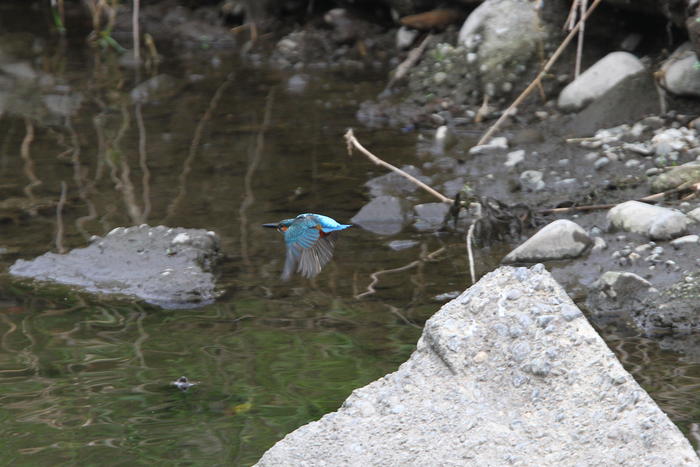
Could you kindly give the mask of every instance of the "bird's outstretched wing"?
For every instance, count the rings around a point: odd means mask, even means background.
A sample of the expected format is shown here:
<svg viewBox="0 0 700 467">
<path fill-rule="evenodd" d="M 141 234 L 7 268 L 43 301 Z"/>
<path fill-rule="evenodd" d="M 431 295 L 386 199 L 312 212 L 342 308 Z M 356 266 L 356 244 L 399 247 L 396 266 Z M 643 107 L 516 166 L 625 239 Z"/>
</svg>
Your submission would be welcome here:
<svg viewBox="0 0 700 467">
<path fill-rule="evenodd" d="M 324 234 L 318 229 L 318 225 L 313 219 L 307 218 L 296 219 L 285 233 L 285 241 L 287 249 L 285 264 L 282 276 L 282 280 L 288 280 L 294 272 L 298 272 L 308 279 L 317 275 L 326 264 L 331 260 L 336 239 L 335 232 Z"/>
</svg>

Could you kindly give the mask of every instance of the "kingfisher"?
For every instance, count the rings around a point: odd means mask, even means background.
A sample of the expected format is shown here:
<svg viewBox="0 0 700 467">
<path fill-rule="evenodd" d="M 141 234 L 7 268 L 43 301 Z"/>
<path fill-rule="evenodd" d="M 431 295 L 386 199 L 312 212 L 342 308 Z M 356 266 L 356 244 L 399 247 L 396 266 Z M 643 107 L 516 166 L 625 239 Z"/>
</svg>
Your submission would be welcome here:
<svg viewBox="0 0 700 467">
<path fill-rule="evenodd" d="M 283 233 L 286 246 L 286 257 L 282 276 L 282 280 L 288 280 L 294 272 L 298 272 L 307 278 L 311 278 L 319 274 L 321 270 L 332 258 L 334 246 L 337 239 L 337 232 L 352 226 L 351 225 L 341 224 L 329 217 L 323 215 L 310 213 L 303 213 L 292 219 L 285 219 L 277 223 L 262 224 L 267 228 L 274 228 Z"/>
</svg>

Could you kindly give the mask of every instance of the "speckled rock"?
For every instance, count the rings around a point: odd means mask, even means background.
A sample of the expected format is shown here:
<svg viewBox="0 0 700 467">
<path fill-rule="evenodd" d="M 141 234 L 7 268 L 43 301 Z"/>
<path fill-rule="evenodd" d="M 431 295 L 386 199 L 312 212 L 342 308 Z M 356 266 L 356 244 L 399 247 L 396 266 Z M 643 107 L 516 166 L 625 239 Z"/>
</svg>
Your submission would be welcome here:
<svg viewBox="0 0 700 467">
<path fill-rule="evenodd" d="M 304 466 L 473 466 L 650 465 L 698 466 L 699 461 L 689 442 L 624 368 L 562 289 L 540 264 L 531 269 L 503 267 L 485 276 L 478 283 L 447 304 L 427 322 L 415 352 L 397 371 L 353 392 L 340 409 L 294 431 L 267 451 L 258 463 L 258 467 Z"/>
<path fill-rule="evenodd" d="M 197 229 L 142 226 L 115 229 L 104 237 L 94 237 L 89 246 L 72 250 L 66 254 L 47 253 L 29 261 L 18 260 L 10 267 L 10 274 L 80 287 L 90 292 L 134 296 L 147 302 L 167 308 L 176 308 L 210 303 L 216 296 L 214 276 L 210 272 L 212 265 L 218 258 L 219 240 L 215 233 Z"/>
<path fill-rule="evenodd" d="M 694 221 L 682 212 L 660 206 L 656 206 L 636 201 L 627 201 L 616 206 L 608 212 L 607 218 L 613 227 L 627 231 L 645 235 L 654 240 L 665 240 L 674 238 L 684 235 L 689 227 Z"/>
<path fill-rule="evenodd" d="M 593 241 L 583 228 L 569 220 L 561 219 L 552 222 L 541 229 L 522 244 L 509 253 L 503 260 L 504 263 L 527 262 L 535 262 L 578 257 L 593 245 Z"/>
</svg>

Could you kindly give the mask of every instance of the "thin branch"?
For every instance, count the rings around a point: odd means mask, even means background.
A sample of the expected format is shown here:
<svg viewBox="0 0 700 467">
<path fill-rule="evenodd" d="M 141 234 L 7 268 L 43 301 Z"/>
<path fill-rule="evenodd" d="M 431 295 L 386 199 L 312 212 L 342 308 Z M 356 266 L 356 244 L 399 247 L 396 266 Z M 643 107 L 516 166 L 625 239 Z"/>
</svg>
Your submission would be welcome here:
<svg viewBox="0 0 700 467">
<path fill-rule="evenodd" d="M 443 195 L 424 183 L 402 170 L 384 161 L 373 154 L 361 145 L 359 141 L 355 137 L 352 129 L 348 129 L 345 136 L 349 156 L 352 155 L 352 149 L 354 147 L 376 164 L 384 167 L 399 174 L 437 198 L 442 202 L 452 204 L 454 200 Z"/>
<path fill-rule="evenodd" d="M 469 263 L 471 279 L 472 280 L 472 284 L 476 284 L 476 279 L 472 246 L 473 233 L 475 228 L 476 222 L 472 222 L 468 230 L 466 240 L 466 246 L 468 254 Z"/>
<path fill-rule="evenodd" d="M 429 41 L 433 37 L 429 33 L 421 43 L 421 44 L 411 50 L 408 54 L 407 58 L 397 66 L 392 77 L 386 87 L 385 91 L 390 89 L 394 84 L 405 76 L 408 72 L 418 61 L 422 55 Z"/>
<path fill-rule="evenodd" d="M 482 145 L 489 141 L 495 132 L 511 114 L 514 108 L 520 105 L 539 84 L 577 33 L 587 19 L 603 0 L 595 0 L 594 2 L 579 21 L 575 27 L 571 30 L 534 80 L 530 84 L 501 115 L 497 121 L 489 128 L 476 145 Z"/>
<path fill-rule="evenodd" d="M 691 190 L 690 199 L 700 193 L 700 182 L 689 181 L 682 184 L 675 188 L 634 200 L 640 202 L 650 202 L 659 200 L 669 195 Z M 611 209 L 621 203 L 611 204 L 589 205 L 547 209 L 541 211 L 542 214 L 565 213 L 580 211 L 587 211 Z"/>
</svg>

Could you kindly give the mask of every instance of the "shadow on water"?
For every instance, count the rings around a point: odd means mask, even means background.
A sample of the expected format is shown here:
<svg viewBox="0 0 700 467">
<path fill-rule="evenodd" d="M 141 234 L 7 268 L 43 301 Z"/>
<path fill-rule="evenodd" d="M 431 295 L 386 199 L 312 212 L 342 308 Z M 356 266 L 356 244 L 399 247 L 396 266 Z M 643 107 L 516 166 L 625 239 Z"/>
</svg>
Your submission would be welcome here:
<svg viewBox="0 0 700 467">
<path fill-rule="evenodd" d="M 316 280 L 279 283 L 284 253 L 280 236 L 259 226 L 303 212 L 320 212 L 347 222 L 366 201 L 363 184 L 370 175 L 383 174 L 358 157 L 348 158 L 342 137 L 346 127 L 354 125 L 357 103 L 381 91 L 385 74 L 310 73 L 305 90 L 288 86 L 290 73 L 247 67 L 231 54 L 164 63 L 139 79 L 151 84 L 139 86 L 133 70 L 119 66 L 119 56 L 85 48 L 82 35 L 61 45 L 44 35 L 19 33 L 3 22 L 0 85 L 0 216 L 2 229 L 0 265 L 5 269 L 16 259 L 83 246 L 92 235 L 103 235 L 116 226 L 146 223 L 210 229 L 220 234 L 225 255 L 218 274 L 224 296 L 215 304 L 194 310 L 161 310 L 128 301 L 86 296 L 55 285 L 36 292 L 32 286 L 0 275 L 0 433 L 0 463 L 31 465 L 67 464 L 134 465 L 168 461 L 200 465 L 245 465 L 254 463 L 264 450 L 290 431 L 335 409 L 355 389 L 395 369 L 412 351 L 423 323 L 440 306 L 434 295 L 463 289 L 468 283 L 466 255 L 461 237 L 406 233 L 391 238 L 418 240 L 419 246 L 398 252 L 387 248 L 388 239 L 355 228 L 343 233 L 335 259 Z M 680 368 L 676 355 L 659 351 L 653 344 L 611 337 L 609 341 L 635 375 L 685 430 L 696 415 L 698 365 Z M 412 162 L 417 140 L 393 130 L 372 130 L 362 141 L 395 163 Z M 366 292 L 373 271 L 401 269 L 381 276 L 375 292 L 359 300 L 352 298 Z M 184 374 L 199 384 L 183 393 L 168 384 Z M 441 251 L 433 260 L 414 263 L 419 256 Z M 667 365 L 655 367 L 659 354 Z M 674 363 L 679 371 L 667 374 Z"/>
</svg>

